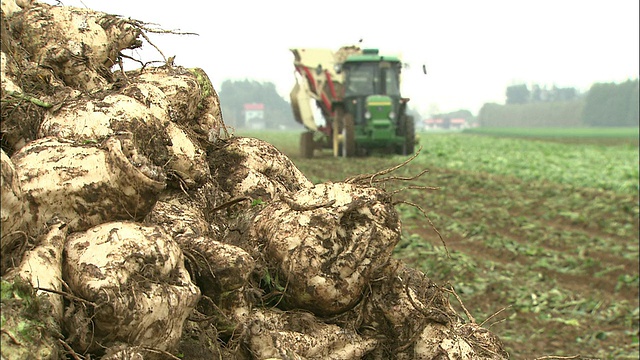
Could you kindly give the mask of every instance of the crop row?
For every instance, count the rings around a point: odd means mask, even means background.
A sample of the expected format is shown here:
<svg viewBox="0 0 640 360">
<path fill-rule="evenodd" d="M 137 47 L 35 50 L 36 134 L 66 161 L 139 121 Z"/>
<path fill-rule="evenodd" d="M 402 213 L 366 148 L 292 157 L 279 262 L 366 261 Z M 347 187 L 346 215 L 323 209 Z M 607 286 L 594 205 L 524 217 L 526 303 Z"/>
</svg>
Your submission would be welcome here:
<svg viewBox="0 0 640 360">
<path fill-rule="evenodd" d="M 459 134 L 441 135 L 422 135 L 423 154 L 417 159 L 427 167 L 434 167 L 483 172 L 505 176 L 513 176 L 526 181 L 543 181 L 571 185 L 580 188 L 591 188 L 609 190 L 619 193 L 634 193 L 638 191 L 638 167 L 639 159 L 638 148 L 630 145 L 620 146 L 580 145 L 541 141 L 525 141 L 518 139 Z"/>
<path fill-rule="evenodd" d="M 639 127 L 610 127 L 606 128 L 598 127 L 566 128 L 547 128 L 543 127 L 527 128 L 512 127 L 506 128 L 484 127 L 465 129 L 464 132 L 468 134 L 478 134 L 496 136 L 556 139 L 560 138 L 565 139 L 579 139 L 583 140 L 588 139 L 620 139 L 637 140 L 639 133 Z"/>
<path fill-rule="evenodd" d="M 421 205 L 443 236 L 451 255 L 449 260 L 438 238 L 416 208 L 406 207 L 400 208 L 406 235 L 396 249 L 396 255 L 427 273 L 438 283 L 449 282 L 456 288 L 473 314 L 480 319 L 486 319 L 503 307 L 510 307 L 502 316 L 504 322 L 493 329 L 504 339 L 513 355 L 532 355 L 526 344 L 532 341 L 538 342 L 538 354 L 574 355 L 580 353 L 606 358 L 623 358 L 637 353 L 638 305 L 638 257 L 637 196 L 619 195 L 604 191 L 596 192 L 599 196 L 577 196 L 574 187 L 530 182 L 434 167 L 422 184 L 439 185 L 440 191 L 419 194 L 415 189 L 405 194 L 407 198 Z M 555 346 L 550 345 L 554 331 L 564 334 L 564 342 Z M 624 200 L 636 206 L 620 206 Z M 587 215 L 580 209 L 588 209 Z"/>
</svg>

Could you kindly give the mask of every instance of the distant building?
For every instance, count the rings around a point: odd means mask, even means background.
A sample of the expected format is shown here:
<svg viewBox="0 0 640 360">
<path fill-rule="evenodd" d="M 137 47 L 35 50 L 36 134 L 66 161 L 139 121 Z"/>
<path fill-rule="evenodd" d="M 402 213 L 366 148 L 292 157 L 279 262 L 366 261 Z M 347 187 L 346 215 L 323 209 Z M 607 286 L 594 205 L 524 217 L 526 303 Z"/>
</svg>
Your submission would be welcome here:
<svg viewBox="0 0 640 360">
<path fill-rule="evenodd" d="M 423 120 L 424 129 L 428 130 L 431 129 L 456 129 L 454 130 L 468 128 L 469 126 L 468 122 L 463 118 L 431 118 Z"/>
<path fill-rule="evenodd" d="M 466 120 L 462 118 L 455 118 L 450 120 L 450 128 L 455 129 L 462 129 L 468 127 L 467 124 Z"/>
<path fill-rule="evenodd" d="M 244 122 L 246 127 L 250 129 L 266 129 L 266 124 L 264 116 L 264 103 L 248 103 L 244 105 Z"/>
</svg>

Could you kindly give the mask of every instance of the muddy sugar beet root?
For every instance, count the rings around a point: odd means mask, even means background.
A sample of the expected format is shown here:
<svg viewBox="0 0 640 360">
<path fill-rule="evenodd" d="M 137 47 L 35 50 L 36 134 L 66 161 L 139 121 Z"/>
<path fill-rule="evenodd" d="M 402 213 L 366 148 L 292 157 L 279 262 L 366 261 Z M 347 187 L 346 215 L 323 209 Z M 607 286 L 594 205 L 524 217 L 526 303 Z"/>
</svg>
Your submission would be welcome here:
<svg viewBox="0 0 640 360">
<path fill-rule="evenodd" d="M 306 309 L 320 315 L 331 315 L 346 311 L 359 301 L 365 287 L 377 271 L 385 265 L 400 236 L 400 221 L 389 197 L 380 189 L 344 183 L 325 183 L 287 195 L 269 205 L 255 218 L 252 233 L 258 243 L 263 246 L 268 258 L 275 266 L 275 271 L 281 275 L 282 285 L 286 284 L 286 301 L 291 306 Z"/>
<path fill-rule="evenodd" d="M 26 233 L 27 229 L 26 222 L 29 212 L 20 183 L 20 179 L 13 163 L 2 149 L 1 156 L 1 196 L 2 202 L 0 232 L 0 250 L 3 255 L 0 264 L 0 275 L 4 274 L 6 270 L 16 263 L 19 263 L 22 253 L 20 249 L 24 247 L 28 239 Z"/>
<path fill-rule="evenodd" d="M 157 226 L 145 226 L 132 222 L 108 222 L 89 229 L 85 232 L 78 232 L 69 236 L 64 249 L 66 258 L 64 270 L 68 284 L 73 292 L 97 305 L 90 320 L 81 308 L 66 318 L 66 324 L 69 332 L 76 335 L 76 347 L 96 350 L 103 346 L 112 346 L 121 343 L 150 347 L 160 350 L 173 350 L 179 342 L 184 322 L 200 299 L 200 290 L 192 282 L 184 266 L 183 254 L 178 244 Z M 88 322 L 82 327 L 83 321 L 90 321 L 93 326 L 92 330 L 87 329 Z"/>
<path fill-rule="evenodd" d="M 110 138 L 102 148 L 73 141 L 47 137 L 30 142 L 13 157 L 23 190 L 33 216 L 29 221 L 31 232 L 35 234 L 43 230 L 51 217 L 55 215 L 67 223 L 71 231 L 82 231 L 107 221 L 129 219 L 144 216 L 150 209 L 161 190 L 165 187 L 164 175 L 162 169 L 138 159 L 140 166 L 136 166 L 134 159 L 141 158 L 130 146 L 127 138 Z"/>
</svg>

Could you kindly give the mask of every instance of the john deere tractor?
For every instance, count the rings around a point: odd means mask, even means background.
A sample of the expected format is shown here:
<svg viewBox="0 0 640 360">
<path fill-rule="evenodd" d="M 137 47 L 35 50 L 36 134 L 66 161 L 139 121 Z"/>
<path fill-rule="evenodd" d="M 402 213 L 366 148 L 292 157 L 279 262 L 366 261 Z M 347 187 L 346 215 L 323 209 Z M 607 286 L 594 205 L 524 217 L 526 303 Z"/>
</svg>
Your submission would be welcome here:
<svg viewBox="0 0 640 360">
<path fill-rule="evenodd" d="M 302 156 L 308 158 L 312 157 L 316 149 L 332 148 L 334 156 L 350 157 L 367 155 L 376 150 L 406 155 L 414 152 L 415 144 L 414 119 L 406 114 L 408 98 L 401 97 L 400 86 L 402 63 L 397 56 L 380 55 L 378 49 L 363 49 L 353 46 L 341 48 L 337 53 L 327 49 L 291 49 L 295 57 L 296 83 L 291 93 L 291 101 L 295 118 L 309 130 L 302 134 L 300 143 Z M 321 113 L 324 121 L 318 124 L 314 116 L 313 101 Z"/>
</svg>

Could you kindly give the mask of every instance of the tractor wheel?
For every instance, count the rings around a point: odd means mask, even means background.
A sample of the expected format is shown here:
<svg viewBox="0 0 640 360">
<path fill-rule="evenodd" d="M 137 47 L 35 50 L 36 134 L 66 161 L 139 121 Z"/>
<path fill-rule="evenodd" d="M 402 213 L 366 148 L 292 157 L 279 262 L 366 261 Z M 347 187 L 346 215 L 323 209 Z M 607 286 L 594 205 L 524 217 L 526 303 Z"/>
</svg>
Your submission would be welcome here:
<svg viewBox="0 0 640 360">
<path fill-rule="evenodd" d="M 356 151 L 355 136 L 355 128 L 353 116 L 349 114 L 344 116 L 344 126 L 342 132 L 343 136 L 342 146 L 342 150 L 341 155 L 344 157 L 351 157 L 355 156 Z"/>
<path fill-rule="evenodd" d="M 405 119 L 405 134 L 404 132 L 405 142 L 403 148 L 403 155 L 412 155 L 415 151 L 415 125 L 414 120 L 412 116 L 407 116 Z"/>
<path fill-rule="evenodd" d="M 310 131 L 305 131 L 307 132 L 302 133 L 300 137 L 300 149 L 302 158 L 308 159 L 313 157 L 315 148 L 314 143 L 314 133 Z"/>
<path fill-rule="evenodd" d="M 398 120 L 398 125 L 396 131 L 396 136 L 400 137 L 404 137 L 405 133 L 407 118 L 404 114 L 403 116 L 402 115 Z M 405 142 L 401 143 L 403 144 L 397 144 L 395 145 L 393 150 L 395 154 L 400 155 L 405 155 Z"/>
</svg>

